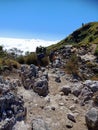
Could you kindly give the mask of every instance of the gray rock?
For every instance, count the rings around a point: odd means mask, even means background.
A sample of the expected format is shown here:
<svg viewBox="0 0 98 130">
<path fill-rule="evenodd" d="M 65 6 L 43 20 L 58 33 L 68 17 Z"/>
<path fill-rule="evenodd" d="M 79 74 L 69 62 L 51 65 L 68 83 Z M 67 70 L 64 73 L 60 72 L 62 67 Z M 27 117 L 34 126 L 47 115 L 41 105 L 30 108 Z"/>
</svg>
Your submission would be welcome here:
<svg viewBox="0 0 98 130">
<path fill-rule="evenodd" d="M 68 112 L 67 117 L 68 119 L 75 123 L 76 123 L 76 120 L 73 114 L 69 113 Z"/>
<path fill-rule="evenodd" d="M 2 118 L 4 121 L 7 117 L 7 116 L 6 112 L 3 112 L 2 114 Z"/>
<path fill-rule="evenodd" d="M 56 82 L 59 83 L 61 82 L 60 76 L 56 76 L 55 79 Z"/>
<path fill-rule="evenodd" d="M 73 111 L 77 108 L 76 107 L 74 103 L 73 105 L 68 108 L 72 111 Z"/>
<path fill-rule="evenodd" d="M 93 93 L 88 87 L 84 87 L 81 92 L 79 96 L 80 102 L 81 100 L 81 105 L 83 105 L 87 102 L 86 101 L 92 100 L 91 99 L 93 95 Z"/>
<path fill-rule="evenodd" d="M 31 86 L 32 87 L 34 83 L 33 80 L 32 80 L 28 78 L 24 81 L 24 88 L 29 90 L 30 88 L 31 90 Z"/>
<path fill-rule="evenodd" d="M 25 108 L 21 109 L 20 109 L 16 115 L 16 120 L 20 121 L 24 119 L 25 118 L 27 113 L 27 109 Z"/>
<path fill-rule="evenodd" d="M 46 68 L 45 70 L 45 67 L 41 67 L 41 71 L 44 72 L 45 72 Z"/>
<path fill-rule="evenodd" d="M 24 103 L 21 98 L 18 97 L 12 93 L 8 92 L 10 93 L 5 94 L 7 95 L 2 95 L 0 98 L 0 111 L 2 119 L 5 120 L 6 118 L 10 118 L 14 116 L 16 119 L 16 115 L 20 113 L 21 116 L 19 117 L 23 117 L 22 114 L 25 110 L 23 106 Z"/>
<path fill-rule="evenodd" d="M 34 92 L 38 93 L 38 95 L 42 96 L 46 96 L 47 95 L 49 91 L 48 88 L 48 84 L 47 80 L 39 80 L 34 83 L 34 87 L 33 88 Z"/>
<path fill-rule="evenodd" d="M 88 87 L 93 84 L 91 83 L 94 82 L 90 80 L 86 80 L 83 84 Z"/>
<path fill-rule="evenodd" d="M 55 111 L 56 107 L 55 106 L 51 106 L 51 110 Z"/>
<path fill-rule="evenodd" d="M 96 108 L 92 108 L 86 113 L 85 117 L 87 126 L 89 130 L 98 130 L 98 110 Z"/>
<path fill-rule="evenodd" d="M 42 76 L 43 77 L 47 79 L 48 80 L 49 79 L 48 74 L 49 73 L 45 71 Z"/>
<path fill-rule="evenodd" d="M 60 91 L 64 93 L 65 95 L 69 95 L 67 94 L 71 93 L 71 88 L 68 86 L 63 86 Z"/>
<path fill-rule="evenodd" d="M 21 65 L 21 72 L 24 72 L 26 70 L 27 66 L 25 65 Z"/>
<path fill-rule="evenodd" d="M 14 117 L 10 118 L 12 119 L 6 119 L 4 123 L 4 125 L 3 123 L 0 127 L 0 130 L 12 130 L 13 127 L 16 121 Z"/>
<path fill-rule="evenodd" d="M 77 97 L 80 95 L 81 91 L 81 89 L 77 87 L 74 87 L 72 91 L 72 94 L 76 96 Z"/>
<path fill-rule="evenodd" d="M 98 90 L 98 82 L 96 82 L 90 86 L 91 91 L 93 92 L 97 92 Z"/>
<path fill-rule="evenodd" d="M 50 129 L 43 119 L 41 118 L 36 118 L 38 119 L 33 119 L 32 124 L 32 130 L 50 130 Z"/>
<path fill-rule="evenodd" d="M 56 58 L 54 62 L 53 63 L 53 67 L 58 68 L 62 67 L 61 66 L 61 59 L 60 58 Z"/>
<path fill-rule="evenodd" d="M 86 80 L 84 83 L 84 85 L 91 89 L 92 92 L 94 92 L 98 91 L 98 81 Z"/>
<path fill-rule="evenodd" d="M 10 80 L 6 82 L 7 81 L 3 79 L 2 85 L 0 82 L 0 130 L 12 130 L 13 125 L 15 124 L 16 120 L 23 120 L 23 117 L 27 116 L 26 115 L 25 109 L 24 106 L 23 98 L 18 96 L 16 96 L 17 91 L 15 90 L 17 89 L 13 89 L 17 87 L 17 83 L 16 85 L 17 80 L 10 81 Z"/>
<path fill-rule="evenodd" d="M 72 128 L 73 126 L 73 122 L 69 120 L 66 120 L 66 127 L 68 128 Z"/>
</svg>

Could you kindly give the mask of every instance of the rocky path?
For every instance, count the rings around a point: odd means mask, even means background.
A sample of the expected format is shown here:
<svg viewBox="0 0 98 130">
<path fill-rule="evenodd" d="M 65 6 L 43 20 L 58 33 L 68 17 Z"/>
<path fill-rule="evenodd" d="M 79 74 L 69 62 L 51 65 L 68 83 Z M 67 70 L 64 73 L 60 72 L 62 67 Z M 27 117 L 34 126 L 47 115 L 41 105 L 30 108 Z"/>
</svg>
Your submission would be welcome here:
<svg viewBox="0 0 98 130">
<path fill-rule="evenodd" d="M 57 51 L 58 55 L 59 54 L 51 66 L 51 62 L 47 67 L 38 67 L 33 64 L 29 65 L 31 66 L 25 65 L 21 65 L 20 69 L 5 76 L 5 74 L 0 76 L 0 130 L 5 130 L 5 128 L 8 130 L 50 130 L 88 130 L 87 126 L 92 130 L 98 130 L 98 81 L 88 80 L 82 81 L 80 80 L 87 79 L 97 74 L 98 70 L 98 66 L 96 61 L 90 50 L 87 51 L 85 48 L 81 48 L 77 54 L 77 50 L 74 58 L 78 58 L 79 66 L 78 70 L 81 75 L 79 77 L 76 75 L 71 75 L 66 74 L 65 70 L 65 66 L 70 60 L 72 54 L 73 56 L 73 51 L 69 50 L 72 48 L 67 47 Z M 80 77 L 84 74 L 84 78 Z M 18 118 L 22 120 L 18 122 Z M 93 50 L 92 53 L 95 49 L 95 45 Z M 3 122 L 5 122 L 3 126 Z"/>
<path fill-rule="evenodd" d="M 70 94 L 68 96 L 64 95 L 60 92 L 60 88 L 65 85 L 72 86 L 75 84 L 79 85 L 78 84 L 80 83 L 74 83 L 69 81 L 68 79 L 68 75 L 61 76 L 61 82 L 59 83 L 56 82 L 55 79 L 56 74 L 55 73 L 54 74 L 52 69 L 46 70 L 48 71 L 49 79 L 49 92 L 48 96 L 44 97 L 42 97 L 33 92 L 33 90 L 25 90 L 23 86 L 19 87 L 18 88 L 18 94 L 22 96 L 23 96 L 24 101 L 27 108 L 27 116 L 24 123 L 22 122 L 24 121 L 16 123 L 15 128 L 15 130 L 21 130 L 22 128 L 25 130 L 31 130 L 31 126 L 32 120 L 38 118 L 42 118 L 48 125 L 50 129 L 51 130 L 68 130 L 70 127 L 70 130 L 87 130 L 87 128 L 85 122 L 85 113 L 87 110 L 89 106 L 89 104 L 86 105 L 81 107 L 79 103 L 75 103 L 77 99 L 74 95 Z M 69 113 L 73 114 L 76 122 L 73 122 L 68 119 L 67 116 Z"/>
</svg>

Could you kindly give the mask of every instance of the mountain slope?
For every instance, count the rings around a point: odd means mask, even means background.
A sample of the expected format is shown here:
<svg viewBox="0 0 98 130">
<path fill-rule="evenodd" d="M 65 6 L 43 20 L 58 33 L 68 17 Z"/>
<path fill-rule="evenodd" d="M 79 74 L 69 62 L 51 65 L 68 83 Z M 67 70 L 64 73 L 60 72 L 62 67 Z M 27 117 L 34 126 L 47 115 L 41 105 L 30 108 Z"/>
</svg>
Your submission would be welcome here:
<svg viewBox="0 0 98 130">
<path fill-rule="evenodd" d="M 54 45 L 48 47 L 49 50 L 52 50 L 50 49 L 54 50 L 58 49 L 63 46 L 67 44 L 79 45 L 90 44 L 95 43 L 93 44 L 98 44 L 98 22 L 91 22 L 89 23 L 84 25 L 83 23 L 82 26 L 83 27 L 81 27 L 75 31 L 67 37 L 58 43 Z"/>
</svg>

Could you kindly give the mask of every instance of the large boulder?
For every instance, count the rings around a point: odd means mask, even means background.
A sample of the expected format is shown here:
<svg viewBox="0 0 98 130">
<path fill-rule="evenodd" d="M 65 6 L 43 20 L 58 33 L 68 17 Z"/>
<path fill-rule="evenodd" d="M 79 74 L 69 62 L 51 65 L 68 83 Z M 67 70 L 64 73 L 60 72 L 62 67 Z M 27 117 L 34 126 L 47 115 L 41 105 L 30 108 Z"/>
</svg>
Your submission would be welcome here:
<svg viewBox="0 0 98 130">
<path fill-rule="evenodd" d="M 89 130 L 98 130 L 98 109 L 94 108 L 92 108 L 86 113 L 85 117 L 87 126 Z"/>
<path fill-rule="evenodd" d="M 48 93 L 49 92 L 48 87 L 48 81 L 45 79 L 41 80 L 40 78 L 39 80 L 35 82 L 33 88 L 34 92 L 38 93 L 38 95 L 42 96 L 46 96 Z"/>
</svg>

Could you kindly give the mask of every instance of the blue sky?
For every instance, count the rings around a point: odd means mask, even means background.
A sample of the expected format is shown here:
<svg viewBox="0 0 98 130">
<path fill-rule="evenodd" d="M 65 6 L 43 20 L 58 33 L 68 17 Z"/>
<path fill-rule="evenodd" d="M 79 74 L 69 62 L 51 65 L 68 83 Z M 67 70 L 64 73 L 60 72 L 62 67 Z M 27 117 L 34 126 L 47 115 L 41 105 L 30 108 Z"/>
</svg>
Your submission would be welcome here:
<svg viewBox="0 0 98 130">
<path fill-rule="evenodd" d="M 30 39 L 34 38 L 52 40 L 57 40 L 65 38 L 68 35 L 78 28 L 81 27 L 82 23 L 86 23 L 96 21 L 98 21 L 98 1 L 96 0 L 0 0 L 0 37 L 6 37 L 23 38 L 27 38 L 25 39 L 32 38 Z"/>
</svg>

